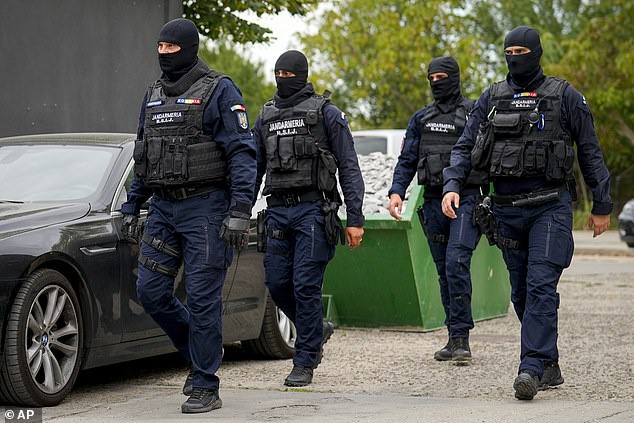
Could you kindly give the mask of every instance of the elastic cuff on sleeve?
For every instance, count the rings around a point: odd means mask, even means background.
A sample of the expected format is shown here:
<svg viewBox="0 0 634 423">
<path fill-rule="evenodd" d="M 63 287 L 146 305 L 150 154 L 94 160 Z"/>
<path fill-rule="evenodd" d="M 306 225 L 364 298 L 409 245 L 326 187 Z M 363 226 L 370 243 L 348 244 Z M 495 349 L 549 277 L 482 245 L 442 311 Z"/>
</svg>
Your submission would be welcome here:
<svg viewBox="0 0 634 423">
<path fill-rule="evenodd" d="M 451 181 L 447 181 L 444 186 L 442 194 L 444 198 L 444 195 L 449 192 L 454 192 L 459 193 L 460 191 L 460 186 L 457 182 Z"/>
<path fill-rule="evenodd" d="M 365 223 L 365 219 L 363 215 L 352 215 L 348 214 L 347 216 L 346 227 L 363 227 L 364 223 Z"/>
<path fill-rule="evenodd" d="M 231 209 L 231 211 L 235 211 L 241 213 L 246 214 L 250 216 L 251 214 L 251 209 L 252 205 L 248 203 L 236 202 L 234 206 Z"/>
<path fill-rule="evenodd" d="M 597 201 L 593 202 L 593 206 L 591 212 L 594 215 L 607 215 L 612 213 L 613 209 L 613 203 L 609 202 L 595 202 Z"/>
</svg>

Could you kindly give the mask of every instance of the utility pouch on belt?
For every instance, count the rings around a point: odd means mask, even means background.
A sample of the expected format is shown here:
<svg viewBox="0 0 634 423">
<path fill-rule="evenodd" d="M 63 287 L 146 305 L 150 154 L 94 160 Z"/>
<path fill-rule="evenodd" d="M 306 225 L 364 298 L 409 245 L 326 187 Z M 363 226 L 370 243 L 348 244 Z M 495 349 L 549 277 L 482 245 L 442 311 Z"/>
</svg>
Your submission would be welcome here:
<svg viewBox="0 0 634 423">
<path fill-rule="evenodd" d="M 473 218 L 474 223 L 479 227 L 481 231 L 486 237 L 489 245 L 496 245 L 495 220 L 495 216 L 493 213 L 491 206 L 491 200 L 489 196 L 485 197 L 474 207 Z"/>
<path fill-rule="evenodd" d="M 266 252 L 267 243 L 266 222 L 266 210 L 262 210 L 258 212 L 256 222 L 257 244 L 257 252 Z"/>
<path fill-rule="evenodd" d="M 335 247 L 340 241 L 343 246 L 346 242 L 345 233 L 341 220 L 338 215 L 339 203 L 332 201 L 325 201 L 321 207 L 321 212 L 324 216 L 325 220 L 325 230 L 328 244 Z"/>
</svg>

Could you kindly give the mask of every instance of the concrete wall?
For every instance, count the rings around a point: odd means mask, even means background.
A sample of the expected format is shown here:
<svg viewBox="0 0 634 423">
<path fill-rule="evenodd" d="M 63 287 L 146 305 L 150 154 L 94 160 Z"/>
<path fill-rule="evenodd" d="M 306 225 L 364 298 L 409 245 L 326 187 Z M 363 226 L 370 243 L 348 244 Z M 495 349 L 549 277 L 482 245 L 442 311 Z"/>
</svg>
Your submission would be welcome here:
<svg viewBox="0 0 634 423">
<path fill-rule="evenodd" d="M 177 0 L 4 0 L 0 4 L 0 136 L 54 132 L 136 132 L 139 108 L 147 85 L 160 75 L 155 41 L 164 22 L 182 15 L 182 2 Z"/>
</svg>

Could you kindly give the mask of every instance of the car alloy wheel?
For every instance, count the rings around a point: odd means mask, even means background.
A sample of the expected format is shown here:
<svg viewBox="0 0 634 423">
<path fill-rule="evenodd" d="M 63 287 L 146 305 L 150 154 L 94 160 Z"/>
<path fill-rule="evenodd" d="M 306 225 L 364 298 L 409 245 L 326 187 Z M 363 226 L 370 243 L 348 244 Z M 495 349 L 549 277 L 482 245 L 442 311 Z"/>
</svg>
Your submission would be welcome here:
<svg viewBox="0 0 634 423">
<path fill-rule="evenodd" d="M 67 278 L 59 272 L 51 269 L 41 269 L 32 273 L 20 286 L 9 311 L 5 331 L 3 356 L 0 365 L 0 402 L 32 406 L 50 406 L 58 404 L 72 389 L 80 369 L 83 349 L 83 326 L 80 305 L 74 290 Z"/>
<path fill-rule="evenodd" d="M 28 318 L 28 329 L 25 333 L 25 345 L 28 365 L 32 379 L 42 391 L 51 394 L 59 392 L 67 383 L 74 369 L 78 356 L 78 320 L 75 308 L 66 291 L 58 285 L 47 285 L 37 294 L 31 306 Z"/>
</svg>

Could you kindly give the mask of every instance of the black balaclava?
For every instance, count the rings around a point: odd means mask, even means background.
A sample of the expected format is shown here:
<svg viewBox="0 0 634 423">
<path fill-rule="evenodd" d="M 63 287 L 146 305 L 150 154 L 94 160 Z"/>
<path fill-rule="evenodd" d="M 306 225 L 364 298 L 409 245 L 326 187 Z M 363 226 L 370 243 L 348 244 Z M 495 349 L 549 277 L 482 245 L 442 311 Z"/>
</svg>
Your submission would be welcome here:
<svg viewBox="0 0 634 423">
<path fill-rule="evenodd" d="M 519 26 L 510 31 L 506 36 L 504 43 L 504 48 L 515 46 L 519 46 L 529 48 L 532 52 L 521 55 L 506 55 L 506 59 L 510 75 L 517 84 L 523 87 L 527 86 L 541 71 L 540 60 L 542 53 L 542 49 L 539 35 L 537 31 L 527 26 Z"/>
<path fill-rule="evenodd" d="M 182 48 L 176 53 L 159 54 L 159 61 L 160 67 L 167 79 L 173 82 L 179 79 L 196 65 L 199 41 L 199 37 L 197 29 L 194 23 L 190 20 L 183 18 L 178 18 L 168 22 L 162 27 L 157 42 L 166 42 L 179 45 Z"/>
<path fill-rule="evenodd" d="M 459 65 L 453 57 L 449 56 L 444 56 L 442 57 L 434 58 L 430 63 L 428 69 L 428 79 L 431 74 L 442 72 L 446 73 L 449 77 L 434 81 L 430 81 L 430 86 L 435 100 L 440 103 L 448 103 L 456 101 L 460 96 L 460 72 Z"/>
<path fill-rule="evenodd" d="M 277 91 L 277 95 L 283 99 L 288 98 L 299 91 L 307 85 L 308 65 L 307 59 L 304 54 L 296 50 L 289 50 L 282 54 L 275 63 L 275 73 L 279 70 L 284 70 L 292 72 L 297 76 L 293 77 L 287 78 L 276 77 Z"/>
</svg>

